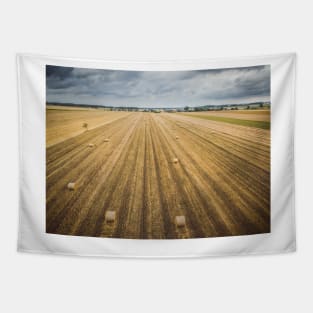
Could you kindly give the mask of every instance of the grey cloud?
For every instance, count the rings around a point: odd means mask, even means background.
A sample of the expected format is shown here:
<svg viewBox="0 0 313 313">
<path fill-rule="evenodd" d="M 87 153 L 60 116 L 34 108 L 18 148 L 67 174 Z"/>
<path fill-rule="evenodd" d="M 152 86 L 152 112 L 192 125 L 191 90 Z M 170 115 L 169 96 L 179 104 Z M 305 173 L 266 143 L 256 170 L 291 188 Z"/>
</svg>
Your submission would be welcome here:
<svg viewBox="0 0 313 313">
<path fill-rule="evenodd" d="M 69 75 L 73 70 L 73 68 L 71 67 L 67 67 L 55 66 L 47 65 L 46 68 L 46 75 L 47 77 L 64 78 L 69 76 Z"/>
<path fill-rule="evenodd" d="M 270 65 L 252 67 L 189 71 L 154 72 L 148 71 L 143 72 L 137 71 L 121 71 L 47 66 L 46 72 L 47 94 L 47 102 L 61 102 L 84 103 L 103 105 L 160 106 L 170 107 L 170 106 L 219 104 L 232 103 L 240 103 L 248 101 L 270 100 Z"/>
</svg>

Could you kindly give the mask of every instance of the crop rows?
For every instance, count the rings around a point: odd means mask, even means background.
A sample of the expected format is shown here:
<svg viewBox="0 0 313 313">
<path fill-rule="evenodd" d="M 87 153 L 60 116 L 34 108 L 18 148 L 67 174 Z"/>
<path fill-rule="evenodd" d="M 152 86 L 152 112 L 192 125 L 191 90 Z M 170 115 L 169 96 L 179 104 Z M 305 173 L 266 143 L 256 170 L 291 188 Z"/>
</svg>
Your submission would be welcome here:
<svg viewBox="0 0 313 313">
<path fill-rule="evenodd" d="M 213 121 L 180 114 L 130 113 L 110 112 L 111 122 L 105 118 L 106 123 L 48 147 L 46 153 L 46 232 L 55 234 L 123 238 L 160 239 L 195 238 L 255 234 L 270 232 L 270 131 L 261 129 Z M 110 223 L 106 221 L 106 214 L 109 210 L 115 212 L 116 219 Z M 185 226 L 180 227 L 174 222 L 177 216 L 185 216 Z M 69 182 L 75 182 L 75 189 L 71 190 L 67 188 Z M 81 122 L 85 112 L 81 112 Z"/>
</svg>

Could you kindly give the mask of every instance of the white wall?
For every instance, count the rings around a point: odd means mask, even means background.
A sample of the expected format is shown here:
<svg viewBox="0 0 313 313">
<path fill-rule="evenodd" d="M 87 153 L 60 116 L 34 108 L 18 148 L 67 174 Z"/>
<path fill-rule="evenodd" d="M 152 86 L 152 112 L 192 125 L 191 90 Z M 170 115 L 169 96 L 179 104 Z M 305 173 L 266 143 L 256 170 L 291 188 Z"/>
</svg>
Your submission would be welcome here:
<svg viewBox="0 0 313 313">
<path fill-rule="evenodd" d="M 29 1 L 5 0 L 0 3 L 0 54 L 1 104 L 0 143 L 1 147 L 0 176 L 1 203 L 0 230 L 1 263 L 0 276 L 0 312 L 7 312 L 232 312 L 310 312 L 313 308 L 310 287 L 313 278 L 312 269 L 313 257 L 312 250 L 313 210 L 311 196 L 313 192 L 312 185 L 312 106 L 313 77 L 312 12 L 309 1 L 222 1 L 185 1 L 181 0 L 165 1 L 91 1 Z M 253 55 L 294 51 L 298 53 L 296 148 L 298 250 L 297 254 L 257 257 L 239 257 L 196 260 L 115 260 L 18 254 L 16 250 L 18 193 L 17 188 L 18 171 L 17 108 L 15 65 L 15 52 L 25 52 L 74 57 L 136 59 L 163 59 Z"/>
</svg>

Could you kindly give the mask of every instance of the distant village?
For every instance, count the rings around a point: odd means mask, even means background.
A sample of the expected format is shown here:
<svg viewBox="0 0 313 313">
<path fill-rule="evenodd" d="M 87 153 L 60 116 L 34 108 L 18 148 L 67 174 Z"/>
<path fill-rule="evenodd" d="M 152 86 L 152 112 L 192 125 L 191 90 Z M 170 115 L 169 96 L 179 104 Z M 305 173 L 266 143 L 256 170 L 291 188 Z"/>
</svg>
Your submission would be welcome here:
<svg viewBox="0 0 313 313">
<path fill-rule="evenodd" d="M 151 108 L 145 107 L 147 108 L 124 106 L 113 107 L 113 106 L 81 104 L 67 103 L 47 103 L 47 105 L 67 106 L 72 107 L 76 107 L 93 108 L 111 111 L 121 111 L 144 112 L 149 112 L 158 113 L 165 112 L 170 113 L 183 112 L 212 111 L 235 110 L 243 110 L 270 109 L 270 102 L 253 102 L 255 103 L 241 104 L 235 104 L 215 105 L 195 106 L 197 107 L 186 106 L 182 107 L 168 108 Z"/>
</svg>

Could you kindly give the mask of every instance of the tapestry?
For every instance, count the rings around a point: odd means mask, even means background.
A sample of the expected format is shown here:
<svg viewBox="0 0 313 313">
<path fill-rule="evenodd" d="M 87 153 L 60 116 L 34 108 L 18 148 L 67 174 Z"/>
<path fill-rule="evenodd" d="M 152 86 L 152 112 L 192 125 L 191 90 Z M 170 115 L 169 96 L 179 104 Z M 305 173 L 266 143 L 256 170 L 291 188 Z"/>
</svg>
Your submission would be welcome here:
<svg viewBox="0 0 313 313">
<path fill-rule="evenodd" d="M 295 71 L 296 55 L 291 54 L 223 59 L 160 61 L 134 61 L 90 60 L 18 54 L 17 58 L 19 109 L 20 161 L 20 196 L 18 250 L 28 252 L 115 257 L 195 257 L 278 253 L 295 251 L 294 184 L 294 143 Z"/>
</svg>

